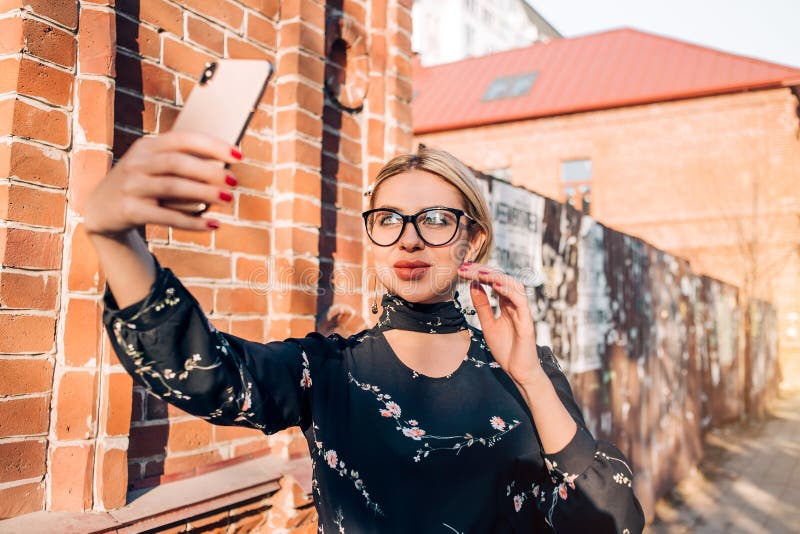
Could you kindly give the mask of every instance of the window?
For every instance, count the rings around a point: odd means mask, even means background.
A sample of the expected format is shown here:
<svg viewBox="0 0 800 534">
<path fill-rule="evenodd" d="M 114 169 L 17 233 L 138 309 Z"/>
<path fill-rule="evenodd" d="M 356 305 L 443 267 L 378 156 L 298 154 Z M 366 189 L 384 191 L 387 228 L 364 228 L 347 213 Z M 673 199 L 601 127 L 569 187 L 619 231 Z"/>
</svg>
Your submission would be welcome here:
<svg viewBox="0 0 800 534">
<path fill-rule="evenodd" d="M 487 88 L 482 98 L 483 101 L 490 101 L 505 98 L 511 98 L 526 95 L 531 89 L 533 84 L 538 76 L 538 71 L 530 73 L 503 77 L 494 79 Z"/>
<path fill-rule="evenodd" d="M 592 161 L 589 159 L 577 159 L 562 161 L 561 168 L 561 184 L 565 202 L 579 209 L 585 214 L 589 215 L 591 210 L 591 195 Z"/>
</svg>

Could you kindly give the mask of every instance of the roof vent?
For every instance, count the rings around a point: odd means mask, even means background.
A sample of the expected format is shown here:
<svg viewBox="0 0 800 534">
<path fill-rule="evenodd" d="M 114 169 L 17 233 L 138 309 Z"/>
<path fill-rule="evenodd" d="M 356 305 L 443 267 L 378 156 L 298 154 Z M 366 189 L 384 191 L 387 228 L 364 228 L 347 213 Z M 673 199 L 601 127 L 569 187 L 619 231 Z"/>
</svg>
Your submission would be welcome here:
<svg viewBox="0 0 800 534">
<path fill-rule="evenodd" d="M 539 74 L 537 70 L 531 73 L 508 76 L 497 78 L 492 81 L 482 97 L 482 101 L 489 101 L 522 96 L 527 94 L 531 89 Z"/>
</svg>

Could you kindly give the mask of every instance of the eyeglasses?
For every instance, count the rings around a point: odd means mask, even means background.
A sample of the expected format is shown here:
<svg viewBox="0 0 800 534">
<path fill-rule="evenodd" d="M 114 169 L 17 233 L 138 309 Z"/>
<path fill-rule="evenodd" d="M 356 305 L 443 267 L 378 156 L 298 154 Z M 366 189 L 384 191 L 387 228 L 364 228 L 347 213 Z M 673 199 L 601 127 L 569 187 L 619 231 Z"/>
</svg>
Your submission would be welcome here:
<svg viewBox="0 0 800 534">
<path fill-rule="evenodd" d="M 362 213 L 367 234 L 371 241 L 379 246 L 390 246 L 396 243 L 401 237 L 408 222 L 412 223 L 421 240 L 431 246 L 442 246 L 452 241 L 458 231 L 460 216 L 470 219 L 469 224 L 476 223 L 475 219 L 468 215 L 462 210 L 456 208 L 432 207 L 423 209 L 413 215 L 404 215 L 393 209 L 383 208 L 372 209 Z"/>
</svg>

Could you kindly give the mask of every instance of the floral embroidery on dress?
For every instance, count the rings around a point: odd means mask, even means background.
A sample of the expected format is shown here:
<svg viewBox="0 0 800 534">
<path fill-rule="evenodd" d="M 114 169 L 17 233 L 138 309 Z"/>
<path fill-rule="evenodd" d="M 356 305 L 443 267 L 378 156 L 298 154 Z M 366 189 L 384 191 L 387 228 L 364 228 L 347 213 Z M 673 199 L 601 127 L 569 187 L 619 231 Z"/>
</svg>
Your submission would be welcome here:
<svg viewBox="0 0 800 534">
<path fill-rule="evenodd" d="M 326 450 L 322 441 L 318 440 L 316 431 L 320 428 L 314 423 L 312 429 L 316 453 L 325 463 L 330 468 L 338 472 L 341 477 L 347 477 L 352 481 L 354 486 L 362 495 L 366 501 L 367 507 L 378 515 L 384 515 L 384 513 L 378 504 L 372 500 L 358 471 L 347 468 L 345 462 L 339 458 L 338 453 L 333 449 Z M 312 481 L 312 487 L 319 487 L 315 477 Z M 315 461 L 312 465 L 312 470 L 316 465 Z"/>
<path fill-rule="evenodd" d="M 302 377 L 300 382 L 301 388 L 307 389 L 311 387 L 312 383 L 310 372 L 310 368 L 309 361 L 307 355 L 304 350 L 302 350 L 303 366 Z"/>
<path fill-rule="evenodd" d="M 348 380 L 364 391 L 371 393 L 384 406 L 377 410 L 382 417 L 394 419 L 397 425 L 396 430 L 400 431 L 404 436 L 417 441 L 428 440 L 449 440 L 455 442 L 447 446 L 433 447 L 426 441 L 421 449 L 417 449 L 416 454 L 413 458 L 415 462 L 420 462 L 422 458 L 428 457 L 431 452 L 445 450 L 455 450 L 458 455 L 464 447 L 472 447 L 475 443 L 491 447 L 507 433 L 520 425 L 521 421 L 514 419 L 509 425 L 501 417 L 495 416 L 489 419 L 489 425 L 499 432 L 487 437 L 475 437 L 470 433 L 452 436 L 441 436 L 430 434 L 422 428 L 416 419 L 401 420 L 402 410 L 389 394 L 382 393 L 380 387 L 359 381 L 353 377 L 352 373 L 348 371 Z"/>
<path fill-rule="evenodd" d="M 513 499 L 514 508 L 516 512 L 520 512 L 524 503 L 527 499 L 532 497 L 535 498 L 539 497 L 541 492 L 539 484 L 532 484 L 530 489 L 514 494 Z M 506 488 L 506 496 L 510 496 L 515 485 L 515 481 L 512 481 Z"/>
</svg>

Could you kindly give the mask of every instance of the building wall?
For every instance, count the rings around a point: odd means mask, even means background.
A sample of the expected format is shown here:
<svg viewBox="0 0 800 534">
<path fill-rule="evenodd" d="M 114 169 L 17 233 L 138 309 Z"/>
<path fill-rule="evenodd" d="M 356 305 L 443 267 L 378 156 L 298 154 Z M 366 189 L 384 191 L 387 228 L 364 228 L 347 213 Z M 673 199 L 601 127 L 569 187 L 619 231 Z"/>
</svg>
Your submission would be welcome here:
<svg viewBox="0 0 800 534">
<path fill-rule="evenodd" d="M 300 432 L 289 431 L 267 438 L 251 431 L 211 426 L 158 402 L 134 385 L 112 352 L 100 322 L 104 278 L 81 223 L 87 194 L 135 139 L 168 130 L 206 61 L 221 57 L 270 59 L 277 71 L 242 142 L 244 161 L 232 169 L 240 182 L 231 205 L 211 209 L 224 223 L 215 233 L 192 233 L 153 226 L 143 229 L 153 252 L 187 284 L 217 327 L 254 340 L 284 339 L 318 329 L 351 329 L 361 325 L 365 308 L 361 280 L 364 251 L 360 220 L 364 186 L 383 160 L 410 147 L 410 2 L 405 0 L 216 0 L 157 0 L 116 2 L 67 0 L 62 2 L 14 1 L 0 3 L 0 505 L 0 519 L 40 510 L 73 511 L 112 509 L 124 504 L 128 485 L 149 485 L 189 470 L 266 448 L 285 459 L 308 453 Z M 338 278 L 354 282 L 336 292 Z M 329 97 L 322 85 L 332 79 Z"/>
<path fill-rule="evenodd" d="M 744 288 L 746 274 L 756 268 L 754 295 L 774 302 L 778 309 L 781 357 L 787 380 L 800 383 L 800 338 L 797 331 L 800 312 L 800 216 L 800 143 L 796 96 L 787 88 L 707 97 L 508 123 L 417 136 L 414 141 L 449 150 L 477 169 L 502 169 L 512 182 L 559 200 L 565 199 L 560 166 L 564 160 L 590 159 L 592 163 L 590 212 L 597 220 L 610 227 L 638 237 L 690 261 L 695 272 L 707 274 Z"/>
<path fill-rule="evenodd" d="M 539 28 L 528 16 L 522 3 L 526 0 L 415 0 L 412 9 L 414 27 L 413 50 L 420 54 L 422 64 L 427 66 L 460 60 L 472 56 L 479 56 L 498 51 L 525 46 L 549 39 L 551 27 Z"/>
</svg>

